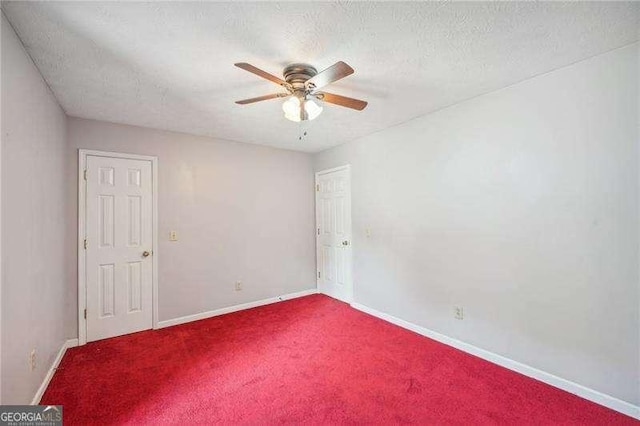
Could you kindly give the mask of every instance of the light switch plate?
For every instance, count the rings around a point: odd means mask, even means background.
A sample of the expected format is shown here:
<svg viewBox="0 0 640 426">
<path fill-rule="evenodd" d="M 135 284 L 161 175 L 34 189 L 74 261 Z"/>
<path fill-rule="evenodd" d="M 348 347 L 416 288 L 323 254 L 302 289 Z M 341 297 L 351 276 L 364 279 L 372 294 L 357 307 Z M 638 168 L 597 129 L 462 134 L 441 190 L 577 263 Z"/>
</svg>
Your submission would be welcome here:
<svg viewBox="0 0 640 426">
<path fill-rule="evenodd" d="M 464 312 L 463 307 L 459 306 L 454 306 L 454 318 L 459 320 L 463 320 L 464 318 Z"/>
</svg>

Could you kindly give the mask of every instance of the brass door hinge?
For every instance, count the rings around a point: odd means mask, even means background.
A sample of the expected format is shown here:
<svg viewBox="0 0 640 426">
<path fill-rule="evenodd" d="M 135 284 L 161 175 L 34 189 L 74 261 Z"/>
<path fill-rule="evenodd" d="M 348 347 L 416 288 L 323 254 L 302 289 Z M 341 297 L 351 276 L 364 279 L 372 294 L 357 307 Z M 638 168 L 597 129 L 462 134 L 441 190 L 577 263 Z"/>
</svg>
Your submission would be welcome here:
<svg viewBox="0 0 640 426">
<path fill-rule="evenodd" d="M 318 271 L 318 279 L 322 278 L 321 277 L 321 273 L 322 272 Z"/>
<path fill-rule="evenodd" d="M 85 182 L 87 179 L 87 177 L 88 173 L 86 168 L 83 173 L 83 175 Z"/>
<path fill-rule="evenodd" d="M 318 184 L 316 184 L 316 191 L 319 192 L 320 190 L 320 185 Z"/>
<path fill-rule="evenodd" d="M 84 319 L 87 319 L 87 310 L 85 307 L 84 312 Z"/>
<path fill-rule="evenodd" d="M 84 239 L 84 249 L 86 250 L 88 246 L 88 244 L 87 239 Z"/>
<path fill-rule="evenodd" d="M 320 235 L 320 228 L 317 228 L 317 235 Z"/>
</svg>

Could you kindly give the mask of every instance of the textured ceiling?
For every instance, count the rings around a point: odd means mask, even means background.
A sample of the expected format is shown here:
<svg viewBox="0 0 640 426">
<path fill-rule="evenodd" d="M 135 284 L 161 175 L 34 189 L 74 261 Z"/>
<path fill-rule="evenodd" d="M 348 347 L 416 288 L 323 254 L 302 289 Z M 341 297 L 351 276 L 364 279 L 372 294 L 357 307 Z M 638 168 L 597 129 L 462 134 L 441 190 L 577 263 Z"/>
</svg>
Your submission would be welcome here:
<svg viewBox="0 0 640 426">
<path fill-rule="evenodd" d="M 333 3 L 250 3 L 4 2 L 1 6 L 66 112 L 70 115 L 313 152 L 331 147 L 455 103 L 638 40 L 640 2 L 555 2 Z M 290 62 L 308 62 L 322 70 L 340 59 L 354 67 L 355 74 L 329 87 L 327 91 L 368 100 L 370 105 L 362 113 L 327 104 L 321 117 L 306 124 L 307 138 L 299 142 L 300 125 L 284 119 L 280 99 L 241 107 L 233 101 L 279 91 L 279 87 L 233 66 L 234 62 L 248 62 L 279 76 L 283 67 Z"/>
</svg>

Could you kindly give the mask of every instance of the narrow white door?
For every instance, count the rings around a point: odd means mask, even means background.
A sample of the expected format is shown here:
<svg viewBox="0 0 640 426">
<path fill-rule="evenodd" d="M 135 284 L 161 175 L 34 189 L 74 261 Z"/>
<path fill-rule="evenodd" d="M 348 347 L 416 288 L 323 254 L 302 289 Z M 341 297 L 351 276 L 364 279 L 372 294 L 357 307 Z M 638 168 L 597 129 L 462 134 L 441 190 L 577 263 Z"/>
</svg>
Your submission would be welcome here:
<svg viewBox="0 0 640 426">
<path fill-rule="evenodd" d="M 350 170 L 348 166 L 316 173 L 316 202 L 318 286 L 319 291 L 346 302 L 352 302 L 352 285 L 351 262 L 352 247 L 351 242 L 351 205 Z"/>
<path fill-rule="evenodd" d="M 86 217 L 85 221 L 86 235 L 86 312 L 87 342 L 153 328 L 152 299 L 153 196 L 152 189 L 152 161 L 89 155 L 86 161 Z"/>
</svg>

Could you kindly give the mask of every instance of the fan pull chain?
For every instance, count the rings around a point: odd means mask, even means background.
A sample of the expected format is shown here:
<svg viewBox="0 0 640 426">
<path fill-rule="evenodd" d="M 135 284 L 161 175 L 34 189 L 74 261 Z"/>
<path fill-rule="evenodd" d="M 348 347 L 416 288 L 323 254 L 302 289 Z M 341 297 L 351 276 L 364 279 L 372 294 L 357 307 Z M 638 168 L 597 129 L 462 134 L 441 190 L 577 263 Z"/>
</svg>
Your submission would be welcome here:
<svg viewBox="0 0 640 426">
<path fill-rule="evenodd" d="M 308 135 L 309 128 L 311 123 L 307 120 L 303 121 L 300 121 L 298 126 L 299 132 L 298 139 L 299 141 L 303 141 Z"/>
</svg>

